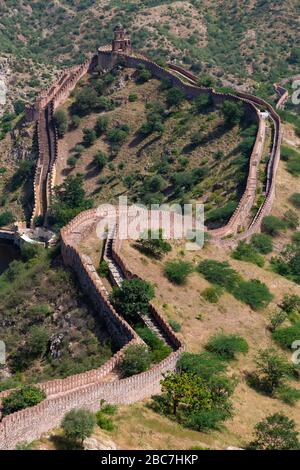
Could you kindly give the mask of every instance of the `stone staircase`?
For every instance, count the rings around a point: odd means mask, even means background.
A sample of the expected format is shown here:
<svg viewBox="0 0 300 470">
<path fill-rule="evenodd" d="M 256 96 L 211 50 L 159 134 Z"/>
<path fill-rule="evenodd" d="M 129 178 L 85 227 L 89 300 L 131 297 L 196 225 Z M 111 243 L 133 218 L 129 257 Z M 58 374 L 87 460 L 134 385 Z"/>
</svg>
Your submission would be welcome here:
<svg viewBox="0 0 300 470">
<path fill-rule="evenodd" d="M 123 273 L 119 266 L 114 260 L 112 256 L 112 245 L 116 228 L 114 226 L 109 233 L 105 246 L 104 253 L 104 259 L 108 264 L 111 276 L 113 282 L 116 286 L 120 287 L 125 278 Z M 151 315 L 141 315 L 141 318 L 146 326 L 160 339 L 169 346 L 171 345 L 167 337 L 164 333 Z"/>
</svg>

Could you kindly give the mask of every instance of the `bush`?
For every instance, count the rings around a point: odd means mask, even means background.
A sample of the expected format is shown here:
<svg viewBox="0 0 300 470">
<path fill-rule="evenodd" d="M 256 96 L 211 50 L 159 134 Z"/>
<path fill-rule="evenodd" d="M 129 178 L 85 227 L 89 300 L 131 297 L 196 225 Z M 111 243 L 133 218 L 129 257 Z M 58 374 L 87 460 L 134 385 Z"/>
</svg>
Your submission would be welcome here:
<svg viewBox="0 0 300 470">
<path fill-rule="evenodd" d="M 137 101 L 138 97 L 136 94 L 132 93 L 133 94 L 130 94 L 128 98 L 129 100 L 129 102 L 133 102 Z"/>
<path fill-rule="evenodd" d="M 190 428 L 199 431 L 204 432 L 210 430 L 216 430 L 220 429 L 220 423 L 230 417 L 230 413 L 223 409 L 214 408 L 207 410 L 200 410 L 193 413 L 188 417 L 185 424 Z"/>
<path fill-rule="evenodd" d="M 168 107 L 174 106 L 177 107 L 181 104 L 186 97 L 185 93 L 179 88 L 177 87 L 173 87 L 169 89 L 168 88 L 166 95 L 166 100 Z"/>
<path fill-rule="evenodd" d="M 93 129 L 89 129 L 85 128 L 87 129 L 83 129 L 83 142 L 86 147 L 88 147 L 92 145 L 95 141 L 97 137 L 95 132 Z"/>
<path fill-rule="evenodd" d="M 143 253 L 156 259 L 162 259 L 163 255 L 171 251 L 172 249 L 171 245 L 167 241 L 163 239 L 163 233 L 161 228 L 159 231 L 152 231 L 150 228 L 146 233 L 144 232 L 141 239 L 136 242 L 135 246 Z"/>
<path fill-rule="evenodd" d="M 285 294 L 283 300 L 281 304 L 281 308 L 286 312 L 289 314 L 295 312 L 299 312 L 300 314 L 300 298 L 298 295 L 292 294 Z"/>
<path fill-rule="evenodd" d="M 143 345 L 130 345 L 126 350 L 120 366 L 120 368 L 124 376 L 125 377 L 129 377 L 139 373 L 144 372 L 149 369 L 151 363 L 151 359 L 150 354 L 147 348 Z"/>
<path fill-rule="evenodd" d="M 274 237 L 280 234 L 280 232 L 284 231 L 286 227 L 285 222 L 275 216 L 270 215 L 263 218 L 262 227 L 263 232 Z"/>
<path fill-rule="evenodd" d="M 227 360 L 232 360 L 236 358 L 236 353 L 241 353 L 246 354 L 249 348 L 247 343 L 245 339 L 237 335 L 228 335 L 223 333 L 219 333 L 214 336 L 210 339 L 206 345 L 206 349 L 210 352 L 216 354 L 220 359 Z"/>
<path fill-rule="evenodd" d="M 300 193 L 295 193 L 290 196 L 289 200 L 295 207 L 299 209 L 300 207 Z"/>
<path fill-rule="evenodd" d="M 104 278 L 108 278 L 110 271 L 109 272 L 109 267 L 108 263 L 104 260 L 102 260 L 99 265 L 97 272 L 98 273 L 100 277 Z"/>
<path fill-rule="evenodd" d="M 112 415 L 114 415 L 117 411 L 117 405 L 109 404 L 104 404 L 101 408 L 101 412 L 105 414 Z M 102 406 L 102 403 L 101 404 Z"/>
<path fill-rule="evenodd" d="M 287 317 L 287 313 L 281 310 L 282 311 L 275 312 L 275 313 L 271 315 L 270 319 L 269 330 L 272 332 L 276 330 L 286 319 Z"/>
<path fill-rule="evenodd" d="M 175 284 L 182 285 L 186 282 L 188 275 L 192 273 L 193 271 L 193 266 L 190 262 L 179 260 L 173 260 L 167 262 L 164 267 L 164 272 L 169 281 Z"/>
<path fill-rule="evenodd" d="M 210 303 L 214 303 L 214 304 L 218 302 L 222 294 L 222 289 L 218 286 L 214 287 L 209 287 L 204 290 L 201 295 L 202 295 L 203 298 Z"/>
<path fill-rule="evenodd" d="M 69 439 L 76 442 L 79 441 L 82 445 L 85 438 L 90 437 L 92 433 L 96 423 L 96 419 L 94 415 L 90 411 L 83 409 L 73 409 L 65 415 L 62 421 L 61 425 L 63 429 L 65 436 Z"/>
<path fill-rule="evenodd" d="M 146 327 L 136 327 L 136 331 L 138 334 L 151 350 L 151 362 L 157 363 L 161 361 L 167 357 L 172 351 L 170 347 L 152 331 Z"/>
<path fill-rule="evenodd" d="M 244 109 L 242 104 L 238 102 L 229 101 L 225 101 L 222 107 L 222 111 L 223 113 L 224 119 L 227 125 L 231 126 L 239 124 L 244 114 Z"/>
<path fill-rule="evenodd" d="M 28 385 L 23 387 L 18 390 L 14 391 L 9 395 L 2 400 L 2 404 L 1 411 L 4 416 L 16 412 L 25 408 L 35 406 L 46 398 L 45 392 L 37 387 Z"/>
<path fill-rule="evenodd" d="M 215 222 L 222 223 L 226 222 L 231 216 L 235 210 L 238 204 L 234 201 L 230 201 L 222 207 L 214 209 L 211 210 L 207 212 L 206 217 L 206 222 L 209 223 Z"/>
<path fill-rule="evenodd" d="M 199 354 L 183 353 L 178 362 L 177 365 L 179 371 L 188 372 L 196 374 L 200 376 L 206 380 L 210 380 L 212 376 L 216 376 L 226 371 L 226 364 L 219 357 L 209 352 L 203 352 Z"/>
<path fill-rule="evenodd" d="M 243 241 L 240 241 L 237 247 L 232 253 L 232 257 L 235 259 L 253 263 L 260 267 L 264 267 L 264 259 L 256 250 L 253 246 Z"/>
<path fill-rule="evenodd" d="M 175 320 L 173 319 L 169 319 L 168 322 L 171 328 L 174 332 L 180 332 L 181 330 L 181 324 Z"/>
<path fill-rule="evenodd" d="M 291 210 L 289 210 L 285 212 L 284 217 L 284 221 L 287 227 L 294 230 L 297 229 L 297 228 L 299 224 L 299 218 L 297 214 L 293 211 Z"/>
<path fill-rule="evenodd" d="M 97 424 L 100 428 L 110 432 L 115 430 L 115 426 L 111 419 L 107 416 L 105 414 L 102 409 L 96 413 L 96 422 Z"/>
<path fill-rule="evenodd" d="M 264 420 L 258 423 L 255 427 L 255 438 L 249 445 L 249 449 L 262 450 L 298 450 L 300 446 L 298 439 L 298 433 L 296 430 L 296 423 L 281 413 L 276 413 L 269 416 Z"/>
<path fill-rule="evenodd" d="M 263 309 L 267 307 L 273 298 L 273 296 L 266 285 L 262 282 L 253 278 L 252 280 L 248 281 L 242 281 L 234 293 L 234 296 L 239 300 L 249 305 L 255 311 Z"/>
<path fill-rule="evenodd" d="M 109 123 L 109 119 L 107 117 L 103 116 L 102 116 L 97 119 L 94 129 L 97 136 L 98 137 L 100 137 L 103 133 L 107 131 Z"/>
<path fill-rule="evenodd" d="M 272 252 L 273 250 L 273 244 L 272 237 L 266 234 L 260 233 L 262 234 L 254 234 L 251 238 L 251 244 L 259 253 L 264 254 L 268 254 Z"/>
<path fill-rule="evenodd" d="M 287 385 L 285 385 L 280 388 L 277 392 L 277 396 L 280 400 L 289 405 L 294 406 L 300 398 L 300 390 L 298 390 Z"/>
<path fill-rule="evenodd" d="M 272 335 L 274 340 L 282 347 L 286 349 L 291 349 L 293 342 L 299 340 L 300 336 L 300 322 L 297 322 L 291 326 L 287 327 L 279 328 L 274 331 Z"/>
<path fill-rule="evenodd" d="M 276 349 L 270 348 L 271 349 L 260 350 L 255 359 L 256 369 L 253 373 L 249 374 L 248 381 L 249 385 L 255 389 L 272 397 L 285 383 L 287 377 L 291 377 L 294 373 L 294 366 L 288 362 L 285 357 L 277 353 Z"/>
<path fill-rule="evenodd" d="M 138 321 L 141 315 L 147 315 L 149 310 L 149 302 L 154 296 L 154 287 L 149 283 L 140 279 L 133 279 L 131 280 L 125 280 L 120 287 L 114 287 L 111 296 L 111 300 L 116 309 L 129 321 L 134 322 Z"/>
<path fill-rule="evenodd" d="M 15 218 L 12 212 L 10 211 L 6 211 L 0 214 L 0 227 L 6 226 L 9 225 L 15 221 Z"/>
<path fill-rule="evenodd" d="M 237 272 L 232 268 L 230 266 L 228 262 L 220 262 L 213 260 L 204 260 L 197 266 L 197 271 L 202 274 L 207 281 L 225 288 L 227 291 L 232 292 L 237 286 L 238 288 L 241 278 Z"/>
</svg>

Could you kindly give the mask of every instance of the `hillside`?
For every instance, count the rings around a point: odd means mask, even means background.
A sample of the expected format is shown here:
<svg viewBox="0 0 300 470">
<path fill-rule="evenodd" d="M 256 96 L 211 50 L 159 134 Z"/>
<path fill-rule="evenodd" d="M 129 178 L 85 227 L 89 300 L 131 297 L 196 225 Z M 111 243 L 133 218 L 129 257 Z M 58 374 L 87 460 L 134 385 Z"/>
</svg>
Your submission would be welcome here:
<svg viewBox="0 0 300 470">
<path fill-rule="evenodd" d="M 9 82 L 11 88 L 17 88 L 25 98 L 31 98 L 32 88 L 26 88 L 29 83 L 36 91 L 50 72 L 49 64 L 61 67 L 81 62 L 90 53 L 110 41 L 113 26 L 121 21 L 132 35 L 134 47 L 163 60 L 176 59 L 200 74 L 212 74 L 225 85 L 233 84 L 259 88 L 262 95 L 270 96 L 274 93 L 271 87 L 273 82 L 296 72 L 299 64 L 291 59 L 291 53 L 294 48 L 299 47 L 299 26 L 297 20 L 299 12 L 299 2 L 292 0 L 284 2 L 255 0 L 251 2 L 230 0 L 164 1 L 160 0 L 134 1 L 102 0 L 51 0 L 46 4 L 39 0 L 9 0 L 0 2 L 0 56 L 8 57 L 11 62 L 12 76 Z"/>
</svg>

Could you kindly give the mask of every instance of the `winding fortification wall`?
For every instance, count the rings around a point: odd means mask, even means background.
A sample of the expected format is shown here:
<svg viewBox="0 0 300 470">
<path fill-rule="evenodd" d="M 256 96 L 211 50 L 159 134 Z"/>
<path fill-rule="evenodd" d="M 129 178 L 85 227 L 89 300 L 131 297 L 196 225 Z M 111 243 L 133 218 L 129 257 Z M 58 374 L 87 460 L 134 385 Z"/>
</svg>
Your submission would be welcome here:
<svg viewBox="0 0 300 470">
<path fill-rule="evenodd" d="M 154 305 L 150 306 L 152 314 L 175 349 L 170 356 L 147 372 L 126 379 L 116 380 L 109 376 L 119 363 L 126 347 L 131 344 L 141 341 L 134 331 L 114 309 L 110 303 L 105 289 L 90 259 L 79 251 L 78 243 L 98 222 L 103 216 L 93 209 L 80 214 L 62 230 L 62 252 L 65 263 L 75 271 L 82 287 L 90 297 L 98 312 L 106 323 L 114 340 L 121 349 L 105 364 L 100 368 L 70 377 L 39 384 L 46 392 L 47 398 L 37 406 L 23 410 L 3 418 L 0 424 L 0 449 L 14 448 L 18 442 L 35 440 L 42 433 L 58 425 L 66 412 L 74 408 L 82 407 L 95 411 L 99 408 L 99 401 L 103 399 L 113 403 L 131 403 L 159 392 L 162 374 L 169 370 L 175 370 L 177 361 L 184 348 L 181 342 L 167 324 Z M 237 235 L 235 239 L 242 239 L 259 230 L 262 218 L 270 211 L 275 194 L 275 180 L 280 154 L 281 128 L 280 118 L 270 105 L 264 101 L 251 95 L 239 93 L 235 95 L 217 93 L 213 90 L 198 87 L 194 84 L 187 84 L 174 73 L 162 68 L 144 56 L 122 54 L 122 60 L 131 68 L 143 63 L 158 78 L 169 78 L 173 84 L 182 88 L 190 99 L 208 91 L 217 105 L 228 99 L 242 101 L 247 114 L 258 122 L 259 129 L 254 148 L 250 159 L 249 176 L 246 190 L 239 207 L 226 227 L 217 230 L 214 235 L 217 240 L 227 235 L 235 234 L 244 223 L 245 215 L 251 208 L 256 185 L 256 169 L 260 156 L 260 146 L 263 134 L 262 121 L 257 108 L 261 106 L 268 111 L 274 123 L 274 133 L 273 146 L 268 168 L 268 181 L 265 201 L 249 228 L 244 232 Z M 34 108 L 27 110 L 27 116 L 32 120 L 36 120 L 39 140 L 39 157 L 36 171 L 34 188 L 35 194 L 35 207 L 32 216 L 42 215 L 49 206 L 52 190 L 55 183 L 55 164 L 58 157 L 57 136 L 56 132 L 50 129 L 54 109 L 65 100 L 85 73 L 97 63 L 94 56 L 91 61 L 63 72 L 55 84 L 39 96 Z M 120 252 L 121 240 L 115 240 L 112 249 L 112 256 L 126 277 L 131 278 L 135 275 L 128 267 Z M 98 53 L 99 64 L 104 68 L 109 68 L 120 59 L 120 55 L 112 53 L 105 48 Z M 173 70 L 185 75 L 191 82 L 195 76 L 173 65 Z M 234 240 L 224 239 L 222 243 L 230 245 Z M 7 395 L 9 391 L 0 394 L 0 399 Z"/>
<path fill-rule="evenodd" d="M 46 392 L 47 397 L 43 402 L 36 406 L 15 413 L 4 418 L 0 423 L 0 449 L 13 449 L 18 442 L 35 440 L 43 433 L 59 425 L 65 413 L 71 409 L 80 407 L 95 411 L 99 409 L 101 399 L 118 404 L 128 404 L 148 397 L 160 391 L 160 383 L 162 376 L 166 371 L 175 371 L 177 361 L 184 349 L 181 342 L 154 306 L 150 307 L 153 315 L 173 346 L 174 351 L 163 361 L 156 365 L 148 371 L 126 379 L 115 380 L 109 376 L 120 362 L 125 350 L 129 344 L 135 344 L 141 342 L 140 338 L 121 316 L 114 309 L 109 301 L 107 292 L 89 257 L 80 253 L 78 246 L 80 242 L 101 220 L 104 215 L 93 209 L 81 213 L 62 230 L 62 252 L 65 263 L 75 271 L 82 287 L 94 304 L 98 313 L 105 322 L 114 340 L 121 349 L 105 364 L 100 368 L 59 380 L 49 381 L 38 385 Z M 113 248 L 114 256 L 128 277 L 135 276 L 126 267 L 119 252 L 121 246 L 117 241 Z M 12 391 L 8 391 L 0 393 L 0 399 L 8 395 Z"/>
</svg>

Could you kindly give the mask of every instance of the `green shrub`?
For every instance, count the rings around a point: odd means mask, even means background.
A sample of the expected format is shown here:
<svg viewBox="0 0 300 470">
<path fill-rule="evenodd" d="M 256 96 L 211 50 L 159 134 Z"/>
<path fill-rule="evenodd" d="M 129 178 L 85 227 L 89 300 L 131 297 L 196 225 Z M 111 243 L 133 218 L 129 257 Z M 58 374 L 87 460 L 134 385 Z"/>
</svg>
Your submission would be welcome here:
<svg viewBox="0 0 300 470">
<path fill-rule="evenodd" d="M 231 413 L 224 409 L 215 408 L 207 410 L 200 410 L 196 411 L 189 416 L 188 417 L 186 422 L 186 426 L 197 431 L 204 432 L 210 430 L 216 430 L 220 429 L 220 423 L 230 417 Z"/>
<path fill-rule="evenodd" d="M 100 116 L 97 120 L 94 129 L 97 136 L 98 137 L 100 137 L 103 133 L 107 131 L 109 125 L 109 121 L 108 117 L 104 116 Z"/>
<path fill-rule="evenodd" d="M 275 330 L 272 334 L 274 340 L 282 347 L 287 349 L 291 349 L 291 347 L 294 341 L 296 341 L 300 339 L 300 322 L 296 322 L 296 323 L 292 325 L 292 326 L 279 328 Z"/>
<path fill-rule="evenodd" d="M 136 331 L 138 334 L 147 345 L 150 349 L 151 353 L 151 362 L 157 363 L 161 361 L 167 357 L 172 351 L 170 347 L 152 331 L 146 327 L 136 327 Z"/>
<path fill-rule="evenodd" d="M 111 419 L 102 411 L 104 410 L 101 410 L 96 413 L 96 422 L 97 424 L 100 428 L 110 432 L 114 431 L 116 427 L 115 426 Z"/>
<path fill-rule="evenodd" d="M 134 323 L 138 321 L 141 315 L 147 315 L 149 310 L 149 302 L 154 296 L 154 287 L 149 283 L 140 279 L 132 279 L 130 280 L 125 280 L 120 287 L 114 287 L 110 297 L 113 304 L 118 311 L 128 320 Z"/>
<path fill-rule="evenodd" d="M 297 228 L 299 224 L 299 218 L 297 214 L 293 211 L 291 210 L 289 210 L 285 212 L 284 217 L 284 221 L 287 227 L 294 230 L 297 229 Z"/>
<path fill-rule="evenodd" d="M 68 126 L 68 121 L 67 114 L 62 110 L 58 110 L 54 113 L 53 117 L 54 123 L 57 128 L 58 135 L 61 139 L 65 134 L 66 133 Z"/>
<path fill-rule="evenodd" d="M 202 274 L 207 281 L 225 288 L 229 293 L 236 289 L 241 281 L 240 275 L 232 268 L 230 266 L 228 262 L 221 262 L 213 260 L 204 260 L 197 266 L 197 271 Z"/>
<path fill-rule="evenodd" d="M 271 332 L 275 331 L 278 327 L 282 325 L 282 324 L 287 318 L 287 313 L 284 311 L 280 310 L 280 311 L 273 313 L 270 318 L 270 322 L 269 327 L 268 327 Z"/>
<path fill-rule="evenodd" d="M 221 296 L 223 291 L 221 290 L 223 289 L 218 286 L 214 286 L 216 287 L 209 287 L 205 289 L 204 290 L 201 294 L 204 299 L 210 303 L 217 303 L 219 300 Z"/>
<path fill-rule="evenodd" d="M 241 281 L 237 289 L 235 290 L 234 295 L 237 299 L 247 304 L 254 310 L 260 310 L 266 308 L 269 304 L 273 298 L 273 296 L 266 285 L 262 282 L 253 278 L 252 280 L 248 281 Z"/>
<path fill-rule="evenodd" d="M 269 216 L 264 217 L 262 224 L 262 228 L 263 232 L 274 237 L 280 234 L 280 232 L 284 231 L 286 227 L 286 224 L 282 220 L 275 216 L 271 215 Z"/>
<path fill-rule="evenodd" d="M 124 376 L 125 377 L 129 377 L 139 373 L 144 372 L 149 369 L 151 361 L 150 353 L 147 348 L 143 345 L 130 345 L 126 350 L 120 366 L 120 368 Z"/>
<path fill-rule="evenodd" d="M 300 193 L 295 193 L 290 196 L 289 200 L 295 207 L 299 209 L 300 207 Z"/>
<path fill-rule="evenodd" d="M 300 298 L 298 295 L 292 294 L 285 294 L 282 302 L 280 306 L 283 310 L 289 314 L 295 312 L 299 312 L 300 314 Z"/>
<path fill-rule="evenodd" d="M 171 245 L 167 241 L 163 239 L 163 233 L 161 228 L 159 231 L 152 231 L 150 228 L 148 231 L 143 233 L 141 239 L 136 242 L 135 246 L 143 253 L 147 255 L 156 259 L 162 259 L 163 255 L 171 251 L 172 249 Z"/>
<path fill-rule="evenodd" d="M 199 354 L 183 353 L 178 362 L 177 365 L 179 371 L 188 372 L 196 374 L 200 376 L 206 380 L 210 380 L 210 378 L 226 371 L 226 364 L 221 360 L 219 356 L 206 351 Z"/>
<path fill-rule="evenodd" d="M 188 276 L 193 272 L 193 265 L 189 262 L 181 260 L 173 260 L 166 262 L 164 268 L 164 272 L 169 281 L 175 284 L 181 285 L 185 284 L 186 281 Z"/>
<path fill-rule="evenodd" d="M 84 130 L 83 128 L 83 142 L 86 147 L 88 147 L 92 145 L 96 140 L 97 137 L 95 131 L 92 129 L 85 128 Z"/>
<path fill-rule="evenodd" d="M 168 322 L 170 326 L 174 332 L 180 332 L 181 330 L 181 324 L 175 320 L 173 319 L 169 319 Z"/>
<path fill-rule="evenodd" d="M 232 257 L 235 259 L 253 263 L 260 267 L 264 267 L 264 259 L 256 250 L 253 246 L 243 241 L 240 241 L 237 247 L 232 253 Z"/>
<path fill-rule="evenodd" d="M 74 409 L 66 413 L 62 421 L 61 425 L 63 429 L 65 436 L 69 439 L 75 442 L 80 441 L 81 445 L 82 445 L 85 438 L 90 437 L 94 429 L 96 423 L 96 419 L 94 415 L 90 411 L 83 409 Z"/>
<path fill-rule="evenodd" d="M 15 218 L 12 212 L 10 211 L 6 211 L 0 214 L 0 227 L 6 226 L 9 225 L 15 221 Z"/>
<path fill-rule="evenodd" d="M 28 385 L 17 390 L 12 392 L 6 397 L 2 400 L 2 404 L 1 411 L 4 416 L 16 412 L 25 408 L 35 406 L 46 398 L 46 395 L 44 391 L 34 386 Z"/>
<path fill-rule="evenodd" d="M 295 245 L 297 245 L 297 247 L 300 247 L 300 232 L 294 232 L 293 235 L 292 240 Z"/>
<path fill-rule="evenodd" d="M 285 450 L 299 450 L 300 444 L 298 440 L 298 433 L 296 429 L 296 423 L 281 413 L 276 413 L 269 416 L 255 426 L 255 439 L 249 444 L 249 448 L 257 450 L 270 450 L 274 451 Z"/>
<path fill-rule="evenodd" d="M 105 414 L 112 415 L 114 415 L 117 411 L 117 405 L 109 404 L 104 404 L 101 408 L 101 410 L 100 411 Z"/>
<path fill-rule="evenodd" d="M 222 207 L 210 210 L 206 215 L 206 222 L 209 223 L 216 222 L 223 223 L 227 221 L 231 216 L 235 210 L 237 206 L 237 202 L 233 201 L 231 201 Z"/>
<path fill-rule="evenodd" d="M 300 398 L 300 390 L 298 390 L 287 385 L 285 385 L 280 388 L 277 392 L 277 397 L 282 401 L 292 406 L 295 405 Z"/>
<path fill-rule="evenodd" d="M 225 101 L 222 107 L 222 111 L 224 116 L 224 119 L 227 125 L 231 126 L 239 124 L 244 114 L 244 109 L 242 105 L 242 103 L 238 102 L 229 101 Z"/>
<path fill-rule="evenodd" d="M 129 102 L 133 102 L 137 101 L 138 97 L 137 94 L 131 93 L 133 94 L 130 94 L 128 98 L 129 100 Z"/>
<path fill-rule="evenodd" d="M 272 237 L 266 234 L 260 233 L 262 234 L 254 234 L 251 238 L 251 244 L 259 253 L 263 254 L 267 254 L 272 252 L 273 250 L 273 244 Z"/>
<path fill-rule="evenodd" d="M 100 277 L 107 278 L 109 277 L 109 272 L 110 274 L 109 267 L 108 263 L 104 260 L 102 260 L 99 265 L 97 272 L 98 273 Z"/>
<path fill-rule="evenodd" d="M 220 333 L 215 335 L 210 339 L 206 345 L 206 349 L 210 352 L 216 354 L 220 359 L 227 360 L 232 360 L 236 358 L 236 353 L 241 353 L 246 354 L 249 348 L 247 343 L 245 339 L 240 336 L 236 335 L 231 335 Z"/>
</svg>

